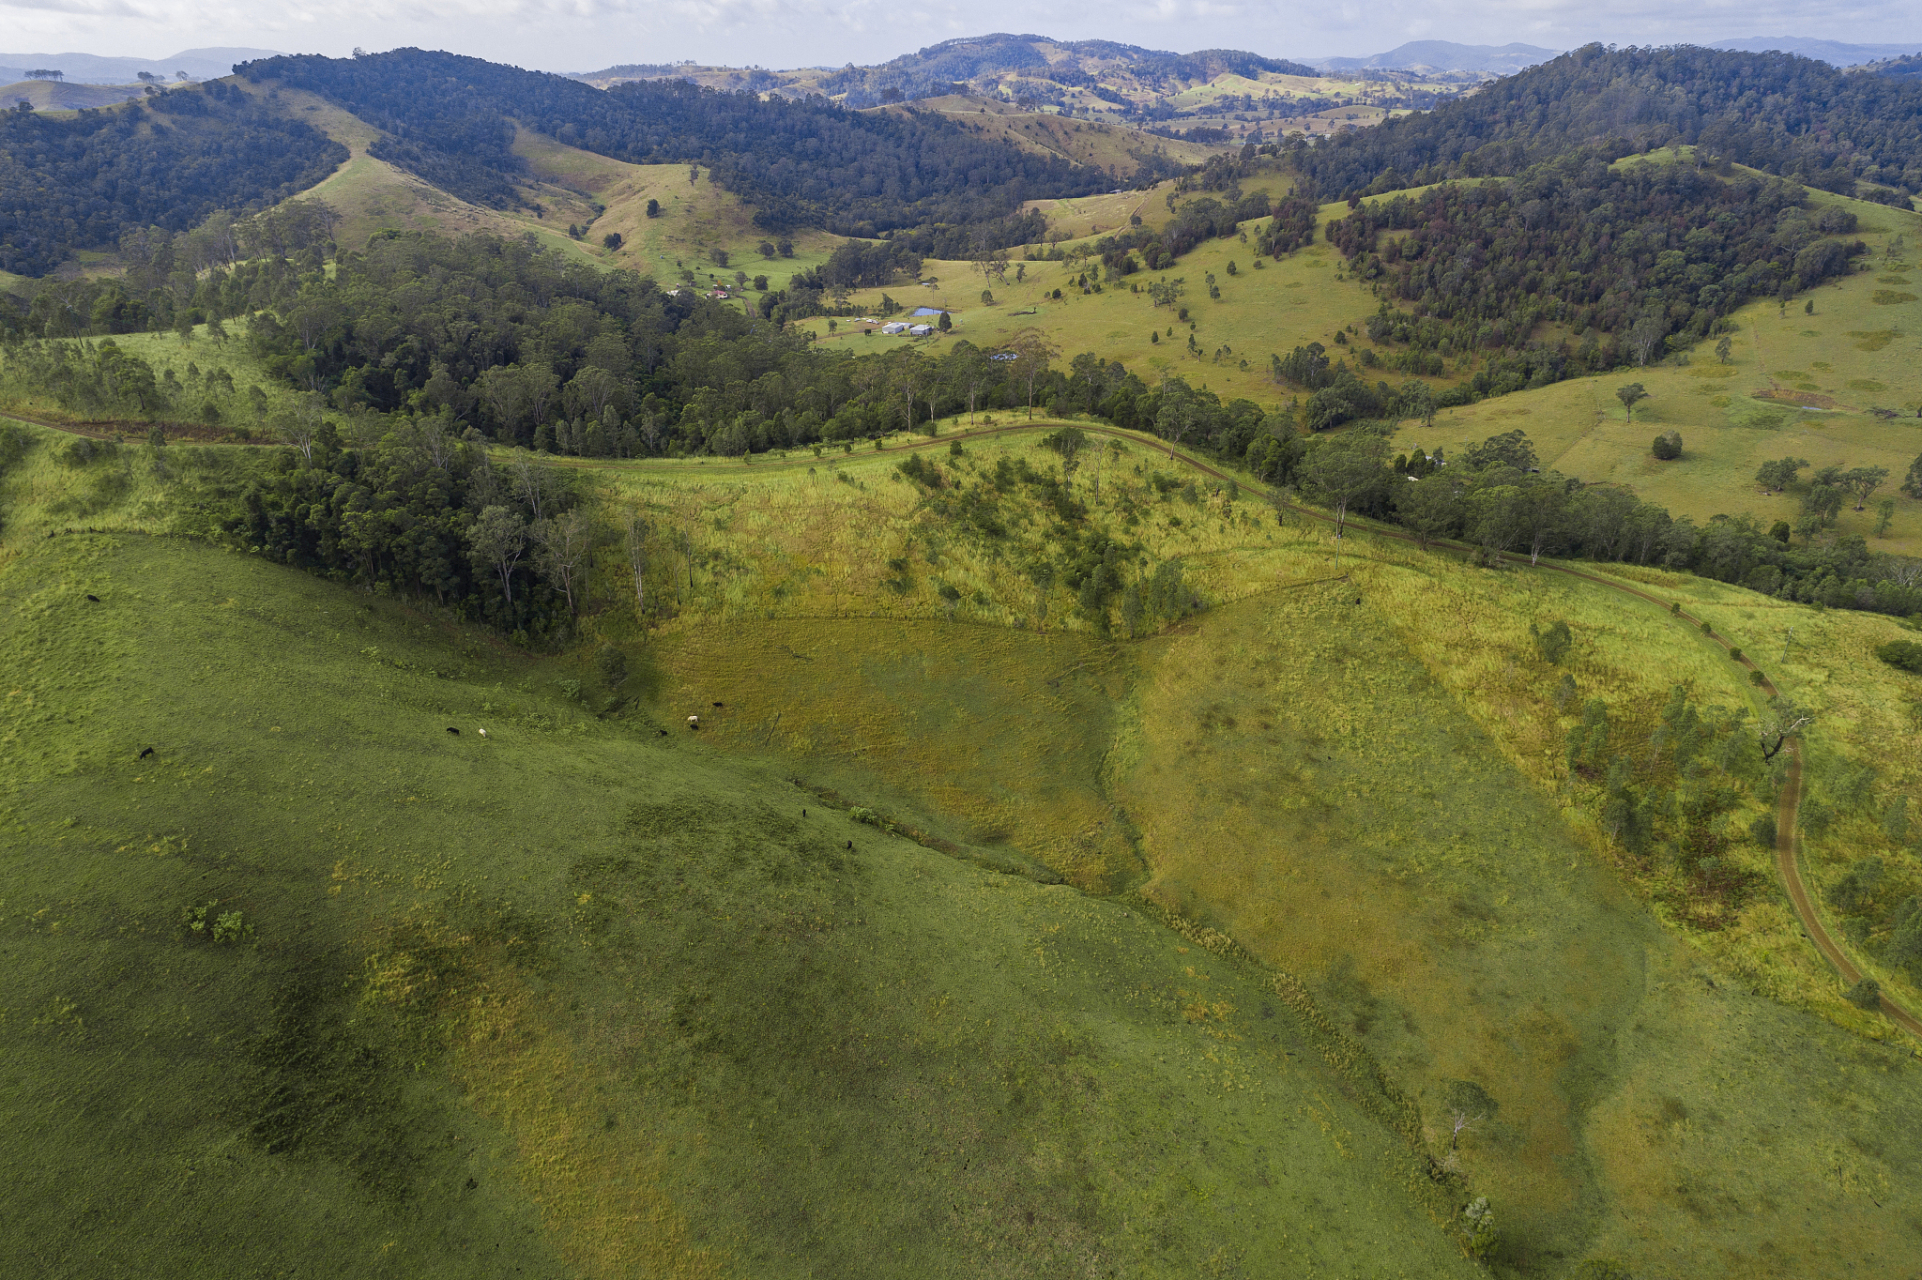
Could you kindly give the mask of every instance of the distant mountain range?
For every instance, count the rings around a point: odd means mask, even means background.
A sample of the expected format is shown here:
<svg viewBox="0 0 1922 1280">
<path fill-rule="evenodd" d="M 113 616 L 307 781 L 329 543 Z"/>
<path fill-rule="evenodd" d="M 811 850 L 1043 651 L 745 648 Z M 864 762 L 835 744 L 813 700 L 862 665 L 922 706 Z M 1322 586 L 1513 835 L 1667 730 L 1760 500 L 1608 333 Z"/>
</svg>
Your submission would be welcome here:
<svg viewBox="0 0 1922 1280">
<path fill-rule="evenodd" d="M 1166 95 L 1228 74 L 1257 79 L 1261 74 L 1315 76 L 1315 68 L 1239 50 L 1209 49 L 1183 54 L 1101 40 L 1061 41 L 1042 35 L 996 33 L 944 41 L 878 65 L 810 68 L 773 72 L 758 68 L 705 67 L 690 63 L 623 65 L 578 75 L 577 79 L 603 86 L 624 80 L 677 78 L 719 88 L 825 94 L 853 108 L 959 92 L 988 96 L 1006 96 L 1059 105 L 1077 90 L 1106 90 L 1095 97 L 1117 106 L 1126 95 Z"/>
<path fill-rule="evenodd" d="M 66 81 L 84 84 L 122 84 L 134 82 L 142 71 L 173 81 L 178 71 L 198 80 L 229 76 L 235 63 L 276 56 L 274 51 L 243 48 L 201 48 L 185 50 L 163 60 L 102 56 L 83 53 L 0 53 L 0 84 L 23 80 L 29 70 L 50 69 L 62 72 Z"/>
<path fill-rule="evenodd" d="M 1922 40 L 1899 44 L 1856 44 L 1802 37 L 1777 36 L 1750 38 L 1717 42 L 1707 47 L 1719 50 L 1743 52 L 1761 52 L 1780 51 L 1828 62 L 1837 66 L 1853 66 L 1922 52 Z"/>
<path fill-rule="evenodd" d="M 1408 42 L 1388 52 L 1366 57 L 1332 57 L 1309 60 L 1312 66 L 1331 72 L 1402 69 L 1435 72 L 1448 71 L 1510 74 L 1556 57 L 1560 51 L 1516 43 L 1501 46 L 1469 45 L 1437 40 Z"/>
</svg>

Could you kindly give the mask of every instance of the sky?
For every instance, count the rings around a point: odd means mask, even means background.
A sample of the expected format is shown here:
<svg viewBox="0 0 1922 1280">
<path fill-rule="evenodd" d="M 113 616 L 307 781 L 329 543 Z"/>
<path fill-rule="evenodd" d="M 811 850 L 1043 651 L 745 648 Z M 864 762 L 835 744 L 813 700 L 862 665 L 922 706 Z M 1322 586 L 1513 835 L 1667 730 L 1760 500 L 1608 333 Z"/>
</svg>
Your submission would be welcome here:
<svg viewBox="0 0 1922 1280">
<path fill-rule="evenodd" d="M 1708 0 L 1684 7 L 1669 0 L 1478 0 L 1314 0 L 1286 6 L 1265 0 L 1117 0 L 1102 6 L 1056 0 L 977 0 L 953 7 L 902 0 L 382 0 L 0 0 L 0 47 L 11 52 L 72 52 L 159 58 L 193 47 L 249 47 L 344 56 L 358 46 L 373 51 L 416 44 L 549 71 L 587 71 L 621 63 L 680 61 L 777 68 L 878 62 L 950 38 L 1004 31 L 1074 39 L 1100 38 L 1182 52 L 1211 47 L 1241 48 L 1274 57 L 1365 56 L 1417 38 L 1474 44 L 1524 43 L 1560 50 L 1592 41 L 1641 45 L 1791 35 L 1861 43 L 1922 42 L 1922 6 L 1911 0 Z"/>
</svg>

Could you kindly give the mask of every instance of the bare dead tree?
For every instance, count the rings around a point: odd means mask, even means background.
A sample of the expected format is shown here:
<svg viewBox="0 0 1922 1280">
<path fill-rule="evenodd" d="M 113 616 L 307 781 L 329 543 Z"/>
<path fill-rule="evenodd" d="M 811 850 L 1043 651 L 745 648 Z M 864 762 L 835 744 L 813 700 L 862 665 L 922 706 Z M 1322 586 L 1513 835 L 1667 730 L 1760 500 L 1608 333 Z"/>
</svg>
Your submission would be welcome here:
<svg viewBox="0 0 1922 1280">
<path fill-rule="evenodd" d="M 1814 715 L 1783 704 L 1774 709 L 1757 723 L 1758 744 L 1764 763 L 1772 761 L 1780 752 L 1788 740 L 1813 721 Z"/>
<path fill-rule="evenodd" d="M 625 547 L 637 601 L 637 613 L 644 621 L 646 608 L 645 593 L 645 575 L 647 566 L 649 525 L 637 515 L 629 518 L 625 532 Z"/>
<path fill-rule="evenodd" d="M 1458 1151 L 1460 1134 L 1468 1130 L 1485 1118 L 1483 1115 L 1469 1116 L 1464 1112 L 1457 1110 L 1452 1113 L 1452 1120 L 1450 1153 Z"/>
</svg>

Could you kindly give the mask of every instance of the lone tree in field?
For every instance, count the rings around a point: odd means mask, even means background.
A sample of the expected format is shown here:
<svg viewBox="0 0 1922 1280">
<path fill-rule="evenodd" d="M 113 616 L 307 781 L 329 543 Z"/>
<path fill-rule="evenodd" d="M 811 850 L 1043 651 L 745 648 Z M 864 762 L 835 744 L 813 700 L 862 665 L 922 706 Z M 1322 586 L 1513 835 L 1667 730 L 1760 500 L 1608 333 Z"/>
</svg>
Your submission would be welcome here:
<svg viewBox="0 0 1922 1280">
<path fill-rule="evenodd" d="M 1901 492 L 1909 496 L 1922 499 L 1922 455 L 1919 455 L 1910 466 L 1900 487 Z"/>
<path fill-rule="evenodd" d="M 1683 449 L 1682 439 L 1678 432 L 1671 430 L 1659 434 L 1652 443 L 1651 452 L 1656 459 L 1665 461 L 1677 459 L 1682 455 Z"/>
<path fill-rule="evenodd" d="M 1715 355 L 1720 363 L 1725 364 L 1730 363 L 1732 343 L 1730 338 L 1725 335 L 1718 342 L 1715 348 Z"/>
<path fill-rule="evenodd" d="M 1856 500 L 1854 510 L 1863 511 L 1868 500 L 1889 478 L 1889 471 L 1882 467 L 1859 467 L 1847 471 L 1841 479 L 1842 487 L 1854 495 Z"/>
<path fill-rule="evenodd" d="M 1648 398 L 1649 394 L 1641 383 L 1632 383 L 1619 388 L 1616 394 L 1618 399 L 1623 403 L 1629 420 L 1632 421 L 1634 406 L 1642 400 Z"/>
<path fill-rule="evenodd" d="M 622 248 L 624 241 L 620 232 L 611 232 L 603 237 L 603 246 L 610 251 L 618 251 Z"/>
<path fill-rule="evenodd" d="M 651 219 L 660 217 L 662 212 L 658 199 L 650 198 L 647 202 L 645 208 L 645 216 Z"/>
<path fill-rule="evenodd" d="M 1779 493 L 1795 482 L 1799 471 L 1809 465 L 1808 460 L 1790 457 L 1766 462 L 1757 470 L 1756 481 L 1769 491 Z"/>
</svg>

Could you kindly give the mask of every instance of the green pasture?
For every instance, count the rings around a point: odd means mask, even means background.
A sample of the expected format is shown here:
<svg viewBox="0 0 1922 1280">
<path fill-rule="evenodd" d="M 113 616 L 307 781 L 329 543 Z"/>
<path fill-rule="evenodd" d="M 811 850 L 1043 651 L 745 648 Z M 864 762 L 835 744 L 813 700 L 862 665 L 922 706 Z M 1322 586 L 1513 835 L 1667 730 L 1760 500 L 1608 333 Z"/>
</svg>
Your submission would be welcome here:
<svg viewBox="0 0 1922 1280">
<path fill-rule="evenodd" d="M 1754 302 L 1734 313 L 1729 363 L 1718 360 L 1713 338 L 1688 351 L 1686 367 L 1667 364 L 1571 381 L 1441 412 L 1432 429 L 1405 423 L 1395 436 L 1395 447 L 1456 448 L 1500 431 L 1527 431 L 1545 466 L 1588 481 L 1621 484 L 1677 515 L 1752 514 L 1765 522 L 1796 519 L 1800 495 L 1765 493 L 1753 480 L 1760 463 L 1787 456 L 1809 459 L 1812 470 L 1831 465 L 1886 467 L 1892 479 L 1875 498 L 1894 497 L 1897 512 L 1886 536 L 1874 537 L 1875 510 L 1844 511 L 1837 530 L 1867 537 L 1872 548 L 1910 555 L 1922 552 L 1922 504 L 1897 492 L 1900 481 L 1922 449 L 1922 378 L 1916 371 L 1922 333 L 1922 300 L 1902 300 L 1903 281 L 1917 278 L 1908 264 L 1922 256 L 1922 215 L 1815 192 L 1812 201 L 1845 205 L 1859 215 L 1860 237 L 1870 250 L 1854 274 L 1812 290 L 1783 309 L 1772 302 Z M 1684 437 L 1684 455 L 1673 462 L 1658 462 L 1648 451 L 1654 436 L 1672 428 Z M 1614 392 L 1633 381 L 1650 391 L 1630 422 Z M 1889 256 L 1898 236 L 1903 257 Z"/>
<path fill-rule="evenodd" d="M 1004 139 L 1023 149 L 1112 170 L 1123 185 L 1136 170 L 1139 155 L 1158 151 L 1183 163 L 1200 164 L 1222 147 L 1160 137 L 1119 123 L 1025 110 L 1010 103 L 962 95 L 919 99 L 910 107 L 896 107 L 896 111 L 939 112 L 975 134 Z M 1079 104 L 1104 113 L 1112 111 L 1111 105 L 1090 96 L 1078 97 Z"/>
<path fill-rule="evenodd" d="M 1019 565 L 1046 528 L 1014 523 L 1000 551 L 931 516 L 888 452 L 600 468 L 614 502 L 689 533 L 691 555 L 667 554 L 649 591 L 673 593 L 682 612 L 656 632 L 666 716 L 721 701 L 703 740 L 821 786 L 876 796 L 923 831 L 1044 864 L 1076 885 L 1133 894 L 1224 932 L 1265 962 L 1298 975 L 1418 1102 L 1431 1154 L 1445 1157 L 1455 1108 L 1478 1107 L 1489 1120 L 1460 1139 L 1458 1159 L 1508 1213 L 1510 1266 L 1544 1275 L 1594 1256 L 1660 1276 L 1677 1250 L 1813 1276 L 1902 1255 L 1904 1239 L 1875 1207 L 1914 1176 L 1905 1154 L 1831 1101 L 1836 1070 L 1893 1115 L 1919 1081 L 1886 1024 L 1849 1006 L 1776 888 L 1768 850 L 1735 841 L 1723 855 L 1753 889 L 1724 929 L 1669 928 L 1687 888 L 1616 853 L 1562 777 L 1562 741 L 1586 697 L 1604 697 L 1635 733 L 1679 682 L 1705 707 L 1755 708 L 1743 670 L 1690 625 L 1573 578 L 1483 569 L 1361 533 L 1338 547 L 1321 528 L 1224 495 L 1150 497 L 1166 456 L 1132 443 L 1094 501 L 1087 471 L 1076 482 L 1092 523 L 1135 539 L 1149 563 L 1178 556 L 1219 607 L 1135 646 L 1103 642 L 1057 598 L 1044 626 Z M 1811 750 L 1811 791 L 1865 759 L 1883 762 L 1882 798 L 1922 783 L 1922 762 L 1881 748 L 1901 726 L 1903 677 L 1866 654 L 1898 627 L 1888 619 L 1801 608 L 1682 577 L 1628 574 L 1710 621 L 1823 716 Z M 962 440 L 959 460 L 937 443 L 928 456 L 962 487 L 1007 455 L 1046 465 L 1034 433 Z M 1757 1172 L 1751 1157 L 1775 1124 L 1768 1096 L 1838 1136 Z M 1567 621 L 1577 648 L 1563 669 L 1540 659 L 1528 628 Z M 1741 1206 L 1761 1200 L 1819 1205 L 1813 1216 L 1762 1226 Z M 1860 854 L 1874 822 L 1855 813 L 1829 839 Z M 1770 648 L 1791 624 L 1809 639 L 1784 665 Z M 964 586 L 951 622 L 936 587 Z M 889 559 L 905 562 L 906 592 L 888 587 Z M 1575 703 L 1554 700 L 1562 672 L 1576 680 Z M 1733 827 L 1763 813 L 1766 793 L 1750 798 Z M 1841 854 L 1815 853 L 1817 867 L 1847 867 Z"/>
<path fill-rule="evenodd" d="M 10 468 L 0 606 L 0 927 L 13 977 L 4 1000 L 9 1253 L 45 1276 L 280 1274 L 325 1262 L 329 1275 L 1040 1275 L 1092 1267 L 1129 1274 L 1466 1275 L 1451 1180 L 1436 1181 L 1400 1131 L 1413 1121 L 1298 988 L 1145 910 L 999 870 L 890 835 L 814 791 L 681 727 L 642 647 L 615 684 L 600 664 L 522 656 L 477 632 L 238 554 L 96 517 L 107 533 L 36 537 L 21 508 L 50 496 Z M 204 468 L 253 466 L 260 455 L 208 448 Z"/>
<path fill-rule="evenodd" d="M 757 249 L 759 243 L 776 239 L 753 225 L 751 211 L 732 193 L 717 186 L 705 170 L 697 181 L 690 181 L 688 165 L 633 165 L 580 150 L 524 129 L 517 135 L 515 150 L 550 187 L 602 205 L 601 212 L 586 206 L 577 218 L 585 233 L 575 248 L 605 268 L 624 267 L 651 276 L 668 288 L 679 278 L 681 263 L 696 270 L 698 284 L 731 283 L 734 271 L 769 275 L 771 288 L 784 288 L 788 277 L 822 263 L 843 240 L 824 232 L 808 231 L 793 236 L 795 257 L 764 259 Z M 621 233 L 624 243 L 619 252 L 605 250 L 602 239 L 611 232 Z M 560 234 L 574 214 L 544 218 Z M 648 199 L 658 199 L 662 214 L 650 220 L 644 213 Z M 724 269 L 712 260 L 716 249 L 729 253 L 729 265 Z"/>
<path fill-rule="evenodd" d="M 1240 397 L 1272 404 L 1284 396 L 1269 377 L 1269 356 L 1319 341 L 1337 358 L 1355 354 L 1334 341 L 1336 329 L 1362 325 L 1378 305 L 1372 295 L 1342 270 L 1339 252 L 1322 240 L 1279 261 L 1257 257 L 1249 239 L 1217 239 L 1204 242 L 1167 272 L 1140 272 L 1098 294 L 1083 294 L 1076 280 L 1099 274 L 1099 260 L 1078 261 L 1013 263 L 1004 282 L 986 280 L 972 263 L 928 261 L 921 274 L 940 283 L 932 290 L 907 284 L 850 295 L 859 307 L 876 308 L 884 291 L 906 306 L 946 306 L 955 313 L 952 337 L 991 347 L 1025 326 L 1042 327 L 1066 357 L 1089 351 L 1119 362 L 1152 384 L 1173 374 L 1213 390 L 1225 400 Z M 824 318 L 801 322 L 824 339 L 865 352 L 890 342 L 941 341 L 864 335 L 840 320 L 831 336 Z M 1189 320 L 1179 319 L 1174 308 L 1154 306 L 1145 291 L 1148 282 L 1183 280 L 1186 292 L 1177 305 L 1189 311 Z M 1223 297 L 1210 300 L 1206 278 L 1212 273 Z M 1322 210 L 1325 219 L 1347 209 L 1339 204 Z M 1380 374 L 1399 384 L 1403 376 L 1384 369 Z M 979 299 L 984 288 L 994 295 L 990 306 Z M 1064 296 L 1058 302 L 1049 296 L 1058 287 Z"/>
<path fill-rule="evenodd" d="M 1014 845 L 1087 884 L 1132 884 L 1140 872 L 1096 819 L 1085 760 L 1041 769 L 1036 761 L 1067 749 L 1041 738 L 1008 777 L 1047 775 L 1084 799 L 1023 799 L 1026 789 L 969 780 L 982 741 L 1021 738 L 1018 715 L 949 743 L 843 689 L 844 673 L 818 687 L 809 662 L 784 650 L 791 628 L 853 617 L 910 624 L 946 622 L 1003 633 L 1099 633 L 1064 588 L 1038 591 L 1028 566 L 1055 553 L 1061 531 L 1032 501 L 1003 501 L 993 515 L 1003 532 L 987 537 L 939 505 L 986 486 L 1004 460 L 1051 468 L 1037 430 L 982 436 L 950 423 L 927 453 L 945 483 L 939 502 L 894 468 L 910 436 L 890 439 L 887 451 L 809 452 L 748 464 L 692 461 L 590 467 L 613 510 L 650 520 L 656 543 L 647 590 L 666 621 L 661 641 L 688 682 L 728 681 L 760 710 L 740 731 L 756 741 L 802 743 L 793 750 L 860 754 L 862 741 L 899 740 L 880 755 L 921 777 L 917 793 L 987 829 L 1021 829 Z M 1383 541 L 1363 566 L 1393 562 L 1398 627 L 1431 672 L 1501 744 L 1509 763 L 1550 794 L 1564 788 L 1563 740 L 1589 693 L 1553 706 L 1553 680 L 1517 683 L 1519 666 L 1540 666 L 1528 626 L 1562 620 L 1582 630 L 1601 697 L 1649 718 L 1679 682 L 1701 703 L 1760 714 L 1751 686 L 1719 646 L 1665 616 L 1644 616 L 1611 593 L 1554 577 L 1471 570 Z M 1792 698 L 1820 709 L 1824 727 L 1812 742 L 1810 786 L 1820 789 L 1863 764 L 1881 771 L 1873 796 L 1825 837 L 1840 867 L 1870 848 L 1922 884 L 1922 860 L 1873 834 L 1887 801 L 1922 784 L 1922 761 L 1902 747 L 1922 686 L 1872 657 L 1873 646 L 1905 634 L 1896 621 L 1865 613 L 1818 610 L 1685 576 L 1619 568 L 1599 571 L 1645 578 L 1758 660 Z M 1183 482 L 1183 470 L 1142 439 L 1100 456 L 1101 497 L 1091 462 L 1074 484 L 1090 528 L 1130 549 L 1123 567 L 1138 576 L 1171 561 L 1212 606 L 1283 598 L 1315 581 L 1358 571 L 1317 527 L 1290 531 L 1261 503 Z M 1880 1025 L 1846 1005 L 1818 956 L 1798 944 L 1795 922 L 1773 898 L 1756 897 L 1695 942 L 1722 964 L 1772 994 L 1864 1031 Z M 1754 882 L 1773 882 L 1770 852 L 1738 838 L 1723 855 Z M 1655 868 L 1619 867 L 1667 916 L 1678 887 Z M 804 678 L 811 691 L 805 713 L 778 691 Z M 1741 822 L 1763 814 L 1767 797 L 1751 797 Z M 1013 659 L 981 656 L 974 666 L 997 669 Z M 1069 668 L 1087 657 L 1035 658 Z M 1605 845 L 1581 820 L 1574 835 Z M 604 589 L 621 590 L 611 564 Z"/>
</svg>

